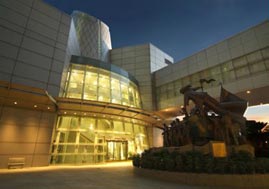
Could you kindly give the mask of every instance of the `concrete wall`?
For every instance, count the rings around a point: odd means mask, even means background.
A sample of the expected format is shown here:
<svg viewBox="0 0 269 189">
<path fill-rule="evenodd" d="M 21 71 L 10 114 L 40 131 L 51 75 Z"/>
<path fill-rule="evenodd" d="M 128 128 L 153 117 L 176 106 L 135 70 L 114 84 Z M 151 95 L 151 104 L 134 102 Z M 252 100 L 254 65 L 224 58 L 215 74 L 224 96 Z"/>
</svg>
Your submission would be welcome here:
<svg viewBox="0 0 269 189">
<path fill-rule="evenodd" d="M 15 83 L 23 84 L 47 90 L 52 96 L 58 96 L 60 90 L 61 78 L 61 74 L 63 70 L 70 23 L 70 17 L 40 0 L 28 0 L 24 1 L 20 0 L 1 0 L 0 3 L 0 80 L 3 80 Z"/>
<path fill-rule="evenodd" d="M 55 120 L 56 114 L 42 111 L 36 111 L 24 109 L 9 107 L 5 106 L 1 106 L 0 123 L 0 168 L 7 168 L 8 162 L 8 158 L 15 157 L 21 157 L 25 158 L 25 167 L 38 166 L 45 166 L 49 165 L 50 157 L 50 148 L 52 132 Z"/>
<path fill-rule="evenodd" d="M 36 166 L 44 166 L 49 164 L 51 137 L 56 115 L 49 107 L 45 107 L 48 102 L 41 101 L 44 99 L 45 93 L 36 94 L 36 90 L 41 91 L 46 90 L 51 96 L 59 96 L 62 74 L 66 57 L 66 50 L 70 24 L 70 17 L 40 0 L 0 0 L 0 79 L 1 83 L 9 82 L 9 87 L 0 85 L 2 90 L 9 90 L 13 83 L 21 84 L 27 88 L 27 92 L 24 87 L 20 86 L 11 93 L 10 91 L 1 94 L 0 103 L 0 168 L 7 168 L 8 160 L 11 157 L 22 157 L 26 159 L 25 167 Z M 14 96 L 15 92 L 19 92 L 18 94 Z"/>
</svg>

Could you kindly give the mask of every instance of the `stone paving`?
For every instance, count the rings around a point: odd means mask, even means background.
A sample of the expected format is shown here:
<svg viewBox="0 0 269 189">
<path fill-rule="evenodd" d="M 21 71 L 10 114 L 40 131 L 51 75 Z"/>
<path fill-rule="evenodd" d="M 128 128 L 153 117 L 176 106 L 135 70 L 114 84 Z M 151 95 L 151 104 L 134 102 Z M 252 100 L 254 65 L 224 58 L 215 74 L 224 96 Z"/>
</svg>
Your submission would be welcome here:
<svg viewBox="0 0 269 189">
<path fill-rule="evenodd" d="M 86 166 L 52 166 L 40 168 L 9 169 L 4 169 L 0 170 L 0 188 L 3 189 L 66 189 L 129 189 L 207 189 L 216 187 L 208 187 L 190 186 L 153 179 L 145 178 L 140 176 L 134 175 L 131 162 L 125 162 L 121 163 L 114 163 L 102 165 Z M 219 189 L 227 189 L 223 188 L 217 187 Z"/>
</svg>

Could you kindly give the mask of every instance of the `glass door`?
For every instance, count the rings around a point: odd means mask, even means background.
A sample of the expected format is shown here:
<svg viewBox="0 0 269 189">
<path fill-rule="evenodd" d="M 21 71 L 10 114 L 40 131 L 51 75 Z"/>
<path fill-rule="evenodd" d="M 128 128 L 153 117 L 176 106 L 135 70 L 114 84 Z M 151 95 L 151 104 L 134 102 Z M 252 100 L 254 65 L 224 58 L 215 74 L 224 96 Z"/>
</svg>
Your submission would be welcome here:
<svg viewBox="0 0 269 189">
<path fill-rule="evenodd" d="M 128 145 L 127 141 L 107 141 L 107 161 L 116 161 L 127 160 Z"/>
</svg>

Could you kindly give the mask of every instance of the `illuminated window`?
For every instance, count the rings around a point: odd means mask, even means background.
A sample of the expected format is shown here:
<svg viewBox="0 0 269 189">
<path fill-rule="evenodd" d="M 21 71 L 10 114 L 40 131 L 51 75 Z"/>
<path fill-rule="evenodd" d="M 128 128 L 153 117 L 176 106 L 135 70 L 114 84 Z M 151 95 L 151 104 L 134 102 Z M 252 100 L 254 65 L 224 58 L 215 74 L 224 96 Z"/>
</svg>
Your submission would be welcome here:
<svg viewBox="0 0 269 189">
<path fill-rule="evenodd" d="M 68 98 L 74 98 L 81 99 L 98 101 L 107 102 L 129 106 L 134 107 L 141 107 L 141 102 L 137 86 L 132 82 L 128 79 L 118 74 L 99 68 L 87 65 L 79 65 L 71 64 L 69 73 L 67 79 L 64 96 Z"/>
<path fill-rule="evenodd" d="M 130 122 L 124 122 L 126 119 L 117 120 L 119 119 L 107 119 L 92 117 L 86 117 L 58 116 L 57 129 L 56 128 L 54 135 L 51 164 L 72 164 L 77 163 L 81 164 L 86 163 L 99 163 L 104 161 L 119 160 L 126 159 L 134 154 L 140 153 L 149 148 L 148 142 L 148 138 L 146 130 L 146 126 L 132 123 Z M 121 158 L 111 158 L 111 156 L 116 157 L 118 153 Z M 135 132 L 133 131 L 133 127 L 135 128 Z M 109 155 L 109 153 L 114 153 Z"/>
</svg>

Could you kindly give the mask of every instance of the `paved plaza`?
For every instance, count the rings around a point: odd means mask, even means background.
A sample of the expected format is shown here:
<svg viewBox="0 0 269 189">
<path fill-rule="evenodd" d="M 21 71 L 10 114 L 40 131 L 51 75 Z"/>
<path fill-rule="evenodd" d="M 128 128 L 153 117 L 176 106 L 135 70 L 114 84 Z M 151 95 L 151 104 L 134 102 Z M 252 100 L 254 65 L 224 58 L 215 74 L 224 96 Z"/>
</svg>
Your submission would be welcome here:
<svg viewBox="0 0 269 189">
<path fill-rule="evenodd" d="M 189 186 L 176 183 L 171 183 L 154 179 L 144 178 L 140 176 L 134 175 L 131 162 L 124 162 L 120 163 L 112 163 L 103 165 L 85 166 L 52 166 L 40 168 L 9 169 L 4 169 L 0 170 L 0 177 L 1 189 L 54 189 L 92 189 L 210 189 L 208 188 L 227 189 L 223 187 L 211 187 Z M 165 178 L 165 171 L 164 176 Z"/>
</svg>

